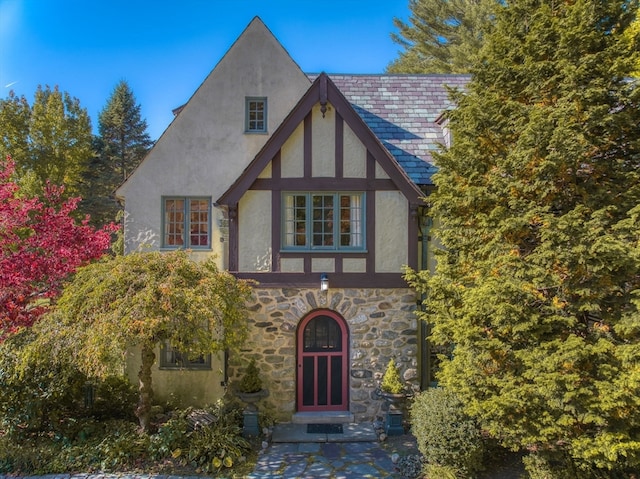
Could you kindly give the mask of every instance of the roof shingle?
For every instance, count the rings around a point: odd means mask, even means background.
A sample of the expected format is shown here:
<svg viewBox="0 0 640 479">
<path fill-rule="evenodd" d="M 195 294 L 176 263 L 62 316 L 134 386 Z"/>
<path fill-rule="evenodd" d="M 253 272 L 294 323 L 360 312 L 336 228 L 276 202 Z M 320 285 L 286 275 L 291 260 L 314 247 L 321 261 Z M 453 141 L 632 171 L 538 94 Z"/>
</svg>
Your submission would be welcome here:
<svg viewBox="0 0 640 479">
<path fill-rule="evenodd" d="M 444 143 L 443 129 L 435 122 L 441 114 L 452 107 L 447 87 L 457 89 L 464 88 L 470 79 L 470 75 L 361 75 L 329 74 L 330 78 L 381 142 L 395 158 L 413 182 L 419 185 L 431 185 L 431 175 L 435 172 L 431 153 Z M 318 75 L 308 75 L 312 80 Z"/>
</svg>

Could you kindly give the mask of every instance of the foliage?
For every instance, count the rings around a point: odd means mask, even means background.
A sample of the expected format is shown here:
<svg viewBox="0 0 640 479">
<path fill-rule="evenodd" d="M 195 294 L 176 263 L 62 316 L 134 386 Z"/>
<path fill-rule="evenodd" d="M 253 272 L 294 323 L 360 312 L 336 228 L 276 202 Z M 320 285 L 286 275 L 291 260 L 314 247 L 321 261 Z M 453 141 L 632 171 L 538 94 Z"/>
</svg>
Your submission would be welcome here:
<svg viewBox="0 0 640 479">
<path fill-rule="evenodd" d="M 262 382 L 259 371 L 255 363 L 255 359 L 251 359 L 246 369 L 244 374 L 241 379 L 239 385 L 239 391 L 245 393 L 253 393 L 262 390 Z"/>
<path fill-rule="evenodd" d="M 195 430 L 189 429 L 186 418 L 192 410 L 174 411 L 168 421 L 161 425 L 157 433 L 149 435 L 140 435 L 135 422 L 111 419 L 99 422 L 89 419 L 78 419 L 77 434 L 73 436 L 61 434 L 57 431 L 45 434 L 21 434 L 18 441 L 14 434 L 0 435 L 0 473 L 41 474 L 66 473 L 79 470 L 85 471 L 121 472 L 143 467 L 147 470 L 160 471 L 160 467 L 166 467 L 165 471 L 179 470 L 183 476 L 186 468 L 195 473 L 224 471 L 233 472 L 244 466 L 244 459 L 251 454 L 251 446 L 241 435 L 241 411 L 236 408 L 230 408 L 221 403 L 205 409 L 216 419 L 213 423 Z"/>
<path fill-rule="evenodd" d="M 33 105 L 30 105 L 24 96 L 18 97 L 11 91 L 8 98 L 0 100 L 0 143 L 0 151 L 4 156 L 11 155 L 17 163 L 16 175 L 21 179 L 30 177 L 30 195 L 41 194 L 49 181 L 55 184 L 64 185 L 67 196 L 79 195 L 82 191 L 82 175 L 86 170 L 92 154 L 92 142 L 91 123 L 87 110 L 81 107 L 78 99 L 70 96 L 67 92 L 61 92 L 57 86 L 52 90 L 48 85 L 43 89 L 40 85 L 35 92 Z"/>
<path fill-rule="evenodd" d="M 492 26 L 493 12 L 499 2 L 495 0 L 409 0 L 411 15 L 408 24 L 397 18 L 393 20 L 400 33 L 393 33 L 391 38 L 405 50 L 387 68 L 388 73 L 469 73 L 483 43 L 485 35 Z"/>
<path fill-rule="evenodd" d="M 486 38 L 483 56 L 465 93 L 454 94 L 459 107 L 449 115 L 454 141 L 452 148 L 437 156 L 436 192 L 428 199 L 438 223 L 432 231 L 443 246 L 435 274 L 409 272 L 406 279 L 427 297 L 422 318 L 432 324 L 432 342 L 456 345 L 452 357 L 443 359 L 439 382 L 459 396 L 470 414 L 478 418 L 486 430 L 509 448 L 563 449 L 582 467 L 605 471 L 640 467 L 640 372 L 637 367 L 640 354 L 640 140 L 638 136 L 640 89 L 627 79 L 640 53 L 629 54 L 622 36 L 636 14 L 637 2 L 584 0 L 573 2 L 517 0 L 497 12 L 495 31 Z"/>
<path fill-rule="evenodd" d="M 0 344 L 0 429 L 8 433 L 25 433 L 51 431 L 82 409 L 83 388 L 86 378 L 66 362 L 58 362 L 53 365 L 45 355 L 24 356 L 24 346 L 33 341 L 34 335 L 33 331 L 27 329 L 11 336 Z"/>
<path fill-rule="evenodd" d="M 40 350 L 30 347 L 36 339 L 35 329 L 23 329 L 0 344 L 0 431 L 20 439 L 35 433 L 54 433 L 60 438 L 71 440 L 84 433 L 81 429 L 84 419 L 92 418 L 103 419 L 131 419 L 137 396 L 131 383 L 123 376 L 108 376 L 102 381 L 95 382 L 92 388 L 85 375 L 78 370 L 71 356 L 52 357 L 50 350 Z M 93 404 L 88 397 L 93 396 Z"/>
<path fill-rule="evenodd" d="M 65 278 L 79 267 L 103 255 L 109 247 L 110 235 L 117 228 L 111 224 L 97 231 L 88 225 L 86 219 L 79 224 L 72 216 L 80 199 L 63 200 L 62 195 L 64 189 L 47 183 L 41 198 L 23 196 L 19 186 L 12 179 L 16 167 L 10 157 L 0 163 L 0 339 L 22 327 L 29 327 L 47 310 L 51 300 L 58 296 Z"/>
<path fill-rule="evenodd" d="M 405 386 L 402 381 L 399 367 L 396 364 L 392 357 L 387 365 L 387 366 L 382 378 L 381 385 L 381 390 L 388 393 L 395 394 L 402 394 L 405 390 Z"/>
<path fill-rule="evenodd" d="M 136 414 L 143 429 L 149 431 L 153 395 L 151 369 L 155 359 L 155 349 L 164 342 L 190 356 L 197 356 L 239 347 L 246 335 L 246 302 L 250 293 L 250 283 L 236 279 L 228 273 L 219 271 L 213 259 L 200 263 L 191 260 L 185 251 L 161 253 L 156 251 L 109 258 L 79 269 L 73 279 L 66 287 L 54 311 L 39 327 L 40 338 L 36 347 L 72 351 L 79 367 L 90 377 L 104 377 L 111 373 L 121 370 L 127 349 L 137 345 L 141 351 L 141 365 L 139 373 L 140 395 Z"/>
<path fill-rule="evenodd" d="M 449 471 L 454 470 L 463 477 L 468 477 L 482 468 L 484 445 L 480 430 L 475 420 L 464 412 L 464 405 L 453 392 L 440 388 L 433 388 L 422 392 L 415 396 L 410 409 L 412 432 L 416 438 L 419 450 L 424 456 L 428 465 L 437 466 Z"/>
</svg>

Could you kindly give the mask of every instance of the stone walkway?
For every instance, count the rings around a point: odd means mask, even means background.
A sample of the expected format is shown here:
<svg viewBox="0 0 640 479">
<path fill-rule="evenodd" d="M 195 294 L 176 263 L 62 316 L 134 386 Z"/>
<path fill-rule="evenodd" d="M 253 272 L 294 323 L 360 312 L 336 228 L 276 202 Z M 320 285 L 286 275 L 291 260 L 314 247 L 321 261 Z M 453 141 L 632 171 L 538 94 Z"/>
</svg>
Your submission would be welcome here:
<svg viewBox="0 0 640 479">
<path fill-rule="evenodd" d="M 386 478 L 402 478 L 391 458 L 391 454 L 387 451 L 377 442 L 349 442 L 345 443 L 330 442 L 326 443 L 287 443 L 273 444 L 259 457 L 253 473 L 247 479 L 291 479 L 295 478 L 314 479 L 320 478 L 343 479 Z"/>
</svg>

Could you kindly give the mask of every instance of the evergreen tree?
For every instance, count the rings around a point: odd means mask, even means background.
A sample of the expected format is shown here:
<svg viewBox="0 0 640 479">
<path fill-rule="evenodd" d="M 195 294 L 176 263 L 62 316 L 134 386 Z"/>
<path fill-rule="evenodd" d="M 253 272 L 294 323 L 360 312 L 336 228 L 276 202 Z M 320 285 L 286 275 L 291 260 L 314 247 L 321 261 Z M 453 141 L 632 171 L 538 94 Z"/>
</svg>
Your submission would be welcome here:
<svg viewBox="0 0 640 479">
<path fill-rule="evenodd" d="M 84 208 L 91 214 L 92 222 L 98 225 L 105 224 L 116 219 L 121 208 L 113 196 L 115 189 L 133 172 L 152 144 L 146 129 L 148 124 L 140 116 L 140 105 L 136 104 L 135 96 L 126 82 L 121 80 L 116 86 L 99 116 L 99 137 L 94 138 L 94 147 L 97 154 L 91 159 L 91 166 L 85 177 L 87 192 Z"/>
<path fill-rule="evenodd" d="M 127 82 L 123 80 L 116 85 L 111 96 L 108 100 L 106 105 L 99 115 L 99 132 L 103 145 L 102 154 L 110 168 L 117 177 L 115 186 L 119 185 L 133 172 L 152 144 L 147 131 L 147 122 L 141 118 L 140 105 L 136 103 L 135 97 Z"/>
<path fill-rule="evenodd" d="M 16 163 L 16 173 L 20 179 L 21 185 L 31 194 L 41 194 L 48 180 L 55 184 L 64 185 L 66 196 L 74 196 L 80 194 L 82 180 L 92 154 L 91 122 L 86 110 L 80 106 L 79 100 L 60 90 L 56 87 L 52 90 L 48 86 L 43 89 L 40 85 L 35 92 L 33 105 L 29 106 L 26 98 L 10 93 L 8 98 L 0 101 L 0 131 L 2 131 L 2 155 L 11 155 Z"/>
<path fill-rule="evenodd" d="M 411 16 L 408 24 L 397 18 L 393 20 L 400 33 L 392 33 L 392 39 L 405 49 L 387 68 L 388 73 L 468 73 L 482 45 L 484 36 L 492 24 L 493 12 L 499 0 L 409 0 Z"/>
<path fill-rule="evenodd" d="M 640 467 L 640 180 L 640 87 L 628 77 L 638 59 L 638 51 L 629 52 L 625 33 L 637 12 L 636 0 L 578 0 L 567 2 L 548 0 L 514 0 L 496 11 L 495 31 L 488 36 L 467 91 L 454 95 L 459 107 L 449 115 L 454 142 L 450 149 L 437 156 L 436 192 L 429 198 L 437 224 L 434 233 L 443 244 L 433 278 L 426 272 L 407 272 L 408 281 L 427 296 L 423 318 L 433 325 L 432 341 L 455 346 L 452 356 L 442 364 L 440 383 L 456 393 L 490 433 L 511 448 L 532 448 L 540 452 L 560 451 L 583 477 L 610 477 L 611 470 L 637 471 Z"/>
</svg>

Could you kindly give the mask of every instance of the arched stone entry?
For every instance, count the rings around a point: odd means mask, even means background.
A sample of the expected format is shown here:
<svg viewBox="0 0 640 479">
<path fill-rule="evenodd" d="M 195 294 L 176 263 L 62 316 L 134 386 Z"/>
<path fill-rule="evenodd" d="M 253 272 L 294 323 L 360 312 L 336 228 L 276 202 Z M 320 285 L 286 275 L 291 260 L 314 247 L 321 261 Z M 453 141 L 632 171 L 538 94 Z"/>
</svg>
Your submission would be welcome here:
<svg viewBox="0 0 640 479">
<path fill-rule="evenodd" d="M 297 334 L 297 408 L 298 412 L 323 411 L 348 411 L 349 397 L 348 391 L 349 365 L 349 332 L 347 324 L 343 318 L 334 311 L 323 309 L 313 311 L 299 323 Z"/>
</svg>

